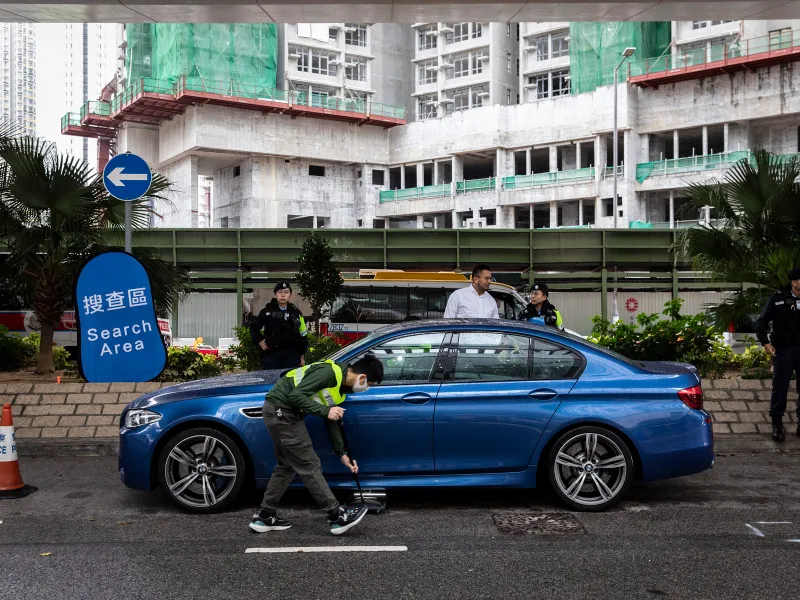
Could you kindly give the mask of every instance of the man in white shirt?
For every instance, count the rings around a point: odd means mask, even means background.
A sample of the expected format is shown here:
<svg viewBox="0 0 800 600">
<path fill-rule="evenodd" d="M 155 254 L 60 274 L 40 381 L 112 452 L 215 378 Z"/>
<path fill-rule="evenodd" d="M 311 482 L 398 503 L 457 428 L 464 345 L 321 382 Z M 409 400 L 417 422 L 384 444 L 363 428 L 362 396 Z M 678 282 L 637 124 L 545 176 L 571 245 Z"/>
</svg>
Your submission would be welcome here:
<svg viewBox="0 0 800 600">
<path fill-rule="evenodd" d="M 492 279 L 491 269 L 486 265 L 481 264 L 474 267 L 472 274 L 472 284 L 468 287 L 457 290 L 450 295 L 444 314 L 444 318 L 483 318 L 498 319 L 499 315 L 496 301 L 488 292 Z"/>
</svg>

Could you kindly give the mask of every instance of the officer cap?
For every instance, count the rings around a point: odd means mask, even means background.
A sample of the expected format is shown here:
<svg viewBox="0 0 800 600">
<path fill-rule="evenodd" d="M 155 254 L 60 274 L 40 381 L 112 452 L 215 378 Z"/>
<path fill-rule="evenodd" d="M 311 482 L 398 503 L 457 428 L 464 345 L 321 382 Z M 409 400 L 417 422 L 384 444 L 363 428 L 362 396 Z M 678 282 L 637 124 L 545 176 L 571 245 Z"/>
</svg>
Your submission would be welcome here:
<svg viewBox="0 0 800 600">
<path fill-rule="evenodd" d="M 788 275 L 788 279 L 789 281 L 800 280 L 800 267 L 796 267 L 789 271 Z"/>
<path fill-rule="evenodd" d="M 285 280 L 282 280 L 276 284 L 273 290 L 274 293 L 276 293 L 280 290 L 287 289 L 291 292 L 292 290 L 291 286 L 289 282 Z"/>
<path fill-rule="evenodd" d="M 542 292 L 545 296 L 549 296 L 549 289 L 546 283 L 534 283 L 530 288 L 529 292 L 533 292 L 538 290 Z"/>
</svg>

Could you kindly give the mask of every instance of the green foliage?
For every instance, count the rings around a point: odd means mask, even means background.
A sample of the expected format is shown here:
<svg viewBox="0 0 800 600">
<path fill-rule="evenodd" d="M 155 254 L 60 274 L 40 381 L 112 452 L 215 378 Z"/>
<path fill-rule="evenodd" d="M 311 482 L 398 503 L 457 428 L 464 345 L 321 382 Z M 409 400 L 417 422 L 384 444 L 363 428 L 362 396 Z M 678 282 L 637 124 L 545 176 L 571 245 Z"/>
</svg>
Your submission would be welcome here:
<svg viewBox="0 0 800 600">
<path fill-rule="evenodd" d="M 308 337 L 309 347 L 304 357 L 307 365 L 325 359 L 326 357 L 345 345 L 344 341 L 340 338 L 336 337 L 317 335 L 309 333 Z"/>
<path fill-rule="evenodd" d="M 741 369 L 741 375 L 743 379 L 770 379 L 772 376 L 772 359 L 766 351 L 761 346 L 755 345 L 749 345 L 743 354 L 735 356 L 732 363 Z"/>
<path fill-rule="evenodd" d="M 202 354 L 189 347 L 169 347 L 168 352 L 167 365 L 159 380 L 169 382 L 189 381 L 218 376 L 222 374 L 222 365 L 217 356 Z"/>
<path fill-rule="evenodd" d="M 740 284 L 740 291 L 733 293 L 722 303 L 709 308 L 717 327 L 724 330 L 731 322 L 744 326 L 760 311 L 770 294 L 787 283 L 787 272 L 800 263 L 800 160 L 781 157 L 763 150 L 756 150 L 750 159 L 744 159 L 728 170 L 723 181 L 691 185 L 687 190 L 689 201 L 687 208 L 698 211 L 705 206 L 711 206 L 714 221 L 708 225 L 679 231 L 676 248 L 679 254 L 692 261 L 695 269 L 712 275 L 716 280 Z"/>
<path fill-rule="evenodd" d="M 5 326 L 0 326 L 0 371 L 16 371 L 34 366 L 38 359 L 40 343 L 40 334 L 32 333 L 27 337 L 22 337 L 15 333 L 11 333 Z M 55 370 L 64 371 L 69 365 L 69 353 L 65 348 L 55 345 L 52 349 Z"/>
<path fill-rule="evenodd" d="M 230 352 L 234 355 L 237 367 L 245 371 L 256 371 L 261 369 L 260 350 L 253 341 L 248 327 L 240 326 L 234 328 L 235 336 L 237 339 L 238 343 L 230 347 Z"/>
<path fill-rule="evenodd" d="M 343 279 L 334 259 L 334 252 L 327 241 L 314 232 L 310 235 L 304 242 L 298 260 L 297 280 L 301 295 L 310 304 L 312 311 L 312 319 L 315 323 L 317 333 L 319 329 L 319 320 L 323 315 L 324 307 L 333 303 L 340 295 L 343 284 Z"/>
<path fill-rule="evenodd" d="M 592 318 L 594 326 L 589 339 L 602 346 L 606 347 L 634 360 L 649 361 L 675 361 L 693 364 L 703 376 L 717 376 L 721 374 L 729 357 L 728 351 L 723 349 L 724 343 L 704 315 L 685 316 L 680 314 L 682 300 L 676 299 L 666 303 L 663 313 L 669 319 L 661 319 L 658 314 L 638 314 L 636 325 L 619 322 L 612 324 L 598 315 Z"/>
</svg>

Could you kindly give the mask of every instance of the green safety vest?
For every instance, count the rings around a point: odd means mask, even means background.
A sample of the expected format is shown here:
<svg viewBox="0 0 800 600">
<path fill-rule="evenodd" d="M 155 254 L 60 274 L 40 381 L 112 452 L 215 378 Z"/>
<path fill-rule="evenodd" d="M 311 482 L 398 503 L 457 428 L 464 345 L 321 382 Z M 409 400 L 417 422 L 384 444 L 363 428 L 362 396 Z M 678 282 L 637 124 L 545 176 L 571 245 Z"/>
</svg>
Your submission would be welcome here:
<svg viewBox="0 0 800 600">
<path fill-rule="evenodd" d="M 293 380 L 295 387 L 300 384 L 304 377 L 307 370 L 313 366 L 321 364 L 329 364 L 332 368 L 335 374 L 336 380 L 336 387 L 326 388 L 315 393 L 311 397 L 319 402 L 324 406 L 331 407 L 343 403 L 346 398 L 346 394 L 341 394 L 340 389 L 343 379 L 343 374 L 342 369 L 331 360 L 326 360 L 301 367 L 287 373 L 286 376 Z"/>
</svg>

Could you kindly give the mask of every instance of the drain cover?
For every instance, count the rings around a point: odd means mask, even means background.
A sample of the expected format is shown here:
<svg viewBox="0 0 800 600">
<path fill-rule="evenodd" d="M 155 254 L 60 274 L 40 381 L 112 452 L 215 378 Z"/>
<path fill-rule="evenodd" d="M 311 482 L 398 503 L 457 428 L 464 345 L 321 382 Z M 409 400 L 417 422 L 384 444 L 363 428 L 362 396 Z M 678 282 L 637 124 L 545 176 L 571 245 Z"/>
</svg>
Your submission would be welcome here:
<svg viewBox="0 0 800 600">
<path fill-rule="evenodd" d="M 582 525 L 573 515 L 566 513 L 499 513 L 492 516 L 495 525 L 500 533 L 536 535 L 571 534 L 582 534 L 587 533 Z"/>
</svg>

